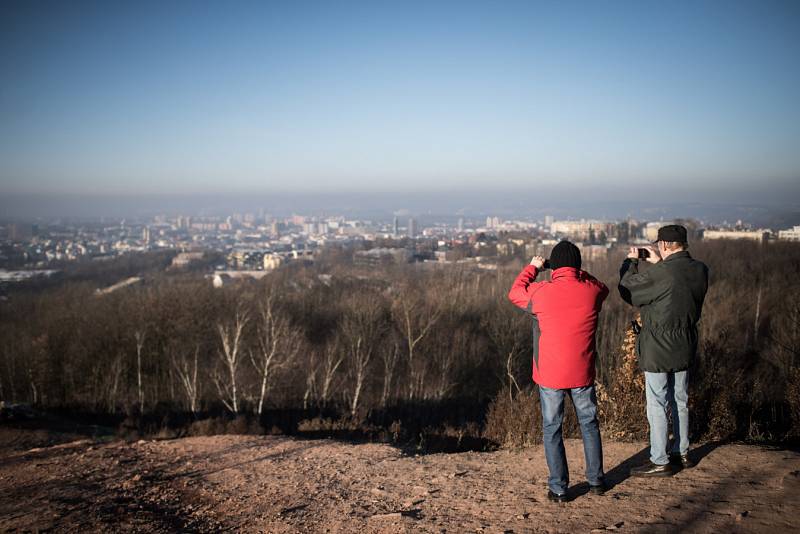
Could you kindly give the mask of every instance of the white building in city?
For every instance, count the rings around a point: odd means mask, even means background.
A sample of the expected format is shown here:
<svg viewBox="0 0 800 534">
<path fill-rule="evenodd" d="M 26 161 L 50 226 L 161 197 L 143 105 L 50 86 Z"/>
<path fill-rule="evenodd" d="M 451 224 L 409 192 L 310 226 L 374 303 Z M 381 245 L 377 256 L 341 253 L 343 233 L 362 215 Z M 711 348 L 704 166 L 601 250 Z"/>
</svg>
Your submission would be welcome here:
<svg viewBox="0 0 800 534">
<path fill-rule="evenodd" d="M 791 229 L 783 230 L 778 231 L 778 239 L 788 241 L 800 241 L 800 226 L 795 226 Z"/>
<path fill-rule="evenodd" d="M 767 230 L 760 229 L 758 230 L 705 230 L 703 234 L 703 240 L 711 240 L 728 239 L 737 240 L 741 239 L 762 242 L 767 240 L 770 232 Z"/>
<path fill-rule="evenodd" d="M 594 233 L 595 237 L 599 236 L 601 232 L 607 235 L 613 231 L 615 225 L 606 221 L 581 219 L 583 220 L 561 220 L 553 221 L 550 227 L 551 233 L 566 236 L 572 239 L 581 240 L 589 240 L 591 234 Z"/>
</svg>

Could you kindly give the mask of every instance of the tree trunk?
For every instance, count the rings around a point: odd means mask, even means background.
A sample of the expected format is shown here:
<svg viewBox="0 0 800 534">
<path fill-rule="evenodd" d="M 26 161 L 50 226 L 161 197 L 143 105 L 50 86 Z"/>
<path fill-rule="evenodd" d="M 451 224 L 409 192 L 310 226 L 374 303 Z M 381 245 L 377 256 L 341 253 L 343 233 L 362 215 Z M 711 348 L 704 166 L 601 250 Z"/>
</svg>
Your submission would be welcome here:
<svg viewBox="0 0 800 534">
<path fill-rule="evenodd" d="M 137 362 L 137 383 L 139 407 L 140 414 L 144 412 L 144 399 L 142 383 L 142 352 L 146 335 L 144 331 L 136 331 L 134 334 L 136 344 Z"/>
</svg>

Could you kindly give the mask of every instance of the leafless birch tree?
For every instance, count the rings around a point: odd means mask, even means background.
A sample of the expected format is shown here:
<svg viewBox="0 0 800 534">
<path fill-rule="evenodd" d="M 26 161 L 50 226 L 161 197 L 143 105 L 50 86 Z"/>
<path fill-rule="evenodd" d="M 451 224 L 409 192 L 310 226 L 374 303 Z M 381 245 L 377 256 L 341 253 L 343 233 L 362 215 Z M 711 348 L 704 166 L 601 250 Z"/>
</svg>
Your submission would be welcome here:
<svg viewBox="0 0 800 534">
<path fill-rule="evenodd" d="M 320 400 L 323 406 L 327 404 L 329 400 L 332 386 L 337 372 L 343 361 L 344 357 L 344 353 L 339 348 L 340 341 L 335 338 L 326 344 L 323 359 L 320 365 L 322 376 L 321 378 L 322 382 L 320 390 Z"/>
<path fill-rule="evenodd" d="M 250 359 L 254 367 L 259 373 L 261 379 L 259 399 L 256 412 L 261 415 L 265 398 L 275 371 L 280 368 L 289 364 L 295 357 L 299 351 L 301 339 L 300 332 L 291 325 L 287 318 L 280 316 L 275 303 L 274 295 L 270 293 L 265 298 L 261 304 L 260 315 L 260 322 L 258 326 L 258 354 L 249 351 Z"/>
<path fill-rule="evenodd" d="M 142 382 L 142 353 L 146 337 L 146 331 L 142 329 L 134 331 L 134 336 L 136 348 L 137 366 L 137 384 L 139 408 L 139 412 L 143 414 L 144 408 L 144 398 Z"/>
<path fill-rule="evenodd" d="M 350 400 L 351 416 L 356 414 L 367 375 L 367 370 L 385 328 L 382 314 L 383 310 L 380 301 L 370 295 L 361 295 L 361 298 L 352 298 L 348 303 L 340 326 L 345 344 L 345 350 L 348 361 L 348 368 L 352 381 L 352 394 Z"/>
<path fill-rule="evenodd" d="M 386 406 L 388 402 L 390 395 L 396 367 L 399 360 L 400 352 L 400 348 L 399 344 L 396 340 L 391 346 L 384 347 L 380 352 L 383 363 L 384 370 L 383 377 L 383 385 L 381 399 L 381 406 Z"/>
<path fill-rule="evenodd" d="M 224 372 L 227 376 L 220 376 L 218 372 L 214 374 L 213 379 L 223 403 L 234 415 L 239 413 L 237 374 L 241 356 L 243 331 L 249 321 L 249 314 L 238 307 L 232 323 L 218 322 L 217 327 L 222 349 L 218 354 L 224 366 Z"/>
<path fill-rule="evenodd" d="M 198 410 L 198 363 L 199 345 L 195 349 L 193 359 L 191 362 L 182 355 L 177 359 L 173 353 L 172 360 L 173 368 L 178 377 L 185 394 L 188 406 L 193 414 L 196 414 Z"/>
<path fill-rule="evenodd" d="M 408 398 L 413 399 L 420 395 L 424 384 L 425 368 L 424 361 L 420 365 L 415 359 L 417 346 L 422 341 L 439 319 L 442 309 L 433 302 L 429 302 L 414 288 L 407 286 L 396 295 L 392 308 L 393 318 L 405 341 L 406 355 L 409 373 Z"/>
</svg>

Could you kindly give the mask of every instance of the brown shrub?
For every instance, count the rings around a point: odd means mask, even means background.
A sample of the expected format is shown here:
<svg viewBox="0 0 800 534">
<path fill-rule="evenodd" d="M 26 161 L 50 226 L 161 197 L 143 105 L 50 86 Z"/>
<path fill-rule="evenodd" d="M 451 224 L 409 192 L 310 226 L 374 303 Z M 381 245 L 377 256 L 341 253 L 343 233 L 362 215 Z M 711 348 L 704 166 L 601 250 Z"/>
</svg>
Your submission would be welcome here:
<svg viewBox="0 0 800 534">
<path fill-rule="evenodd" d="M 209 436 L 223 434 L 225 433 L 225 421 L 220 418 L 209 418 L 192 422 L 189 427 L 188 431 L 188 435 L 193 436 Z"/>
<path fill-rule="evenodd" d="M 495 398 L 491 403 L 488 410 L 484 432 L 484 437 L 503 447 L 522 447 L 540 443 L 542 439 L 538 390 L 534 389 L 520 392 L 513 396 L 506 386 Z"/>
<path fill-rule="evenodd" d="M 601 430 L 605 436 L 615 440 L 637 440 L 646 438 L 648 430 L 646 415 L 646 406 L 644 380 L 644 374 L 638 369 L 635 345 L 637 336 L 630 325 L 627 330 L 621 349 L 622 355 L 622 365 L 612 376 L 611 384 L 606 388 L 601 384 L 597 385 L 598 406 Z"/>
<path fill-rule="evenodd" d="M 489 406 L 483 437 L 497 444 L 502 447 L 511 448 L 531 446 L 542 442 L 542 425 L 539 393 L 537 388 L 519 392 L 514 396 L 506 386 L 495 398 Z M 565 402 L 563 426 L 563 437 L 580 437 L 576 415 L 569 399 Z"/>
<path fill-rule="evenodd" d="M 696 391 L 689 398 L 690 424 L 707 439 L 718 440 L 727 440 L 737 435 L 739 420 L 739 408 L 745 406 L 744 400 L 746 395 L 751 395 L 755 384 L 745 382 L 745 372 L 741 369 L 731 370 L 727 368 L 728 353 L 708 344 L 704 351 L 706 356 L 701 363 L 699 371 L 701 375 L 697 381 Z"/>
<path fill-rule="evenodd" d="M 261 425 L 256 417 L 243 415 L 239 415 L 234 419 L 228 421 L 225 430 L 225 434 L 240 434 L 257 435 L 264 434 L 264 429 Z"/>
<path fill-rule="evenodd" d="M 193 436 L 206 436 L 232 434 L 242 434 L 255 435 L 264 434 L 264 429 L 260 424 L 256 418 L 251 416 L 240 415 L 232 420 L 222 417 L 210 418 L 192 422 L 188 430 L 188 435 Z"/>
<path fill-rule="evenodd" d="M 345 431 L 354 432 L 360 429 L 361 425 L 356 419 L 349 417 L 342 417 L 337 419 L 329 418 L 316 417 L 311 419 L 306 419 L 299 422 L 297 427 L 299 432 L 340 432 Z"/>
</svg>

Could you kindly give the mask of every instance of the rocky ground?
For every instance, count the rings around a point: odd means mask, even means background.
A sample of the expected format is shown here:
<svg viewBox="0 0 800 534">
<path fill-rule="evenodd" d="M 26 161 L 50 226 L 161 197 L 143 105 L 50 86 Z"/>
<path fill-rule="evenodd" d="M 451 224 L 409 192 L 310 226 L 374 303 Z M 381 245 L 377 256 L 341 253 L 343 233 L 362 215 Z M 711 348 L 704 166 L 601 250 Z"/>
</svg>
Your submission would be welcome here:
<svg viewBox="0 0 800 534">
<path fill-rule="evenodd" d="M 741 444 L 701 444 L 694 450 L 698 465 L 669 479 L 629 479 L 628 468 L 647 459 L 644 443 L 605 443 L 606 470 L 613 487 L 605 496 L 591 495 L 582 477 L 583 459 L 580 441 L 570 440 L 567 445 L 576 499 L 559 505 L 546 500 L 547 471 L 541 447 L 515 451 L 410 456 L 385 444 L 351 444 L 327 440 L 302 440 L 277 436 L 220 436 L 132 442 L 79 440 L 52 446 L 29 448 L 6 432 L 0 435 L 0 531 L 99 531 L 168 532 L 217 531 L 278 532 L 587 532 L 613 530 L 624 532 L 797 532 L 800 527 L 800 452 Z"/>
</svg>

